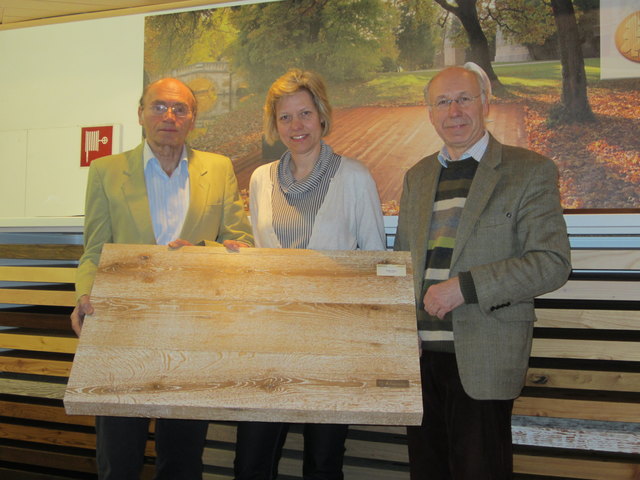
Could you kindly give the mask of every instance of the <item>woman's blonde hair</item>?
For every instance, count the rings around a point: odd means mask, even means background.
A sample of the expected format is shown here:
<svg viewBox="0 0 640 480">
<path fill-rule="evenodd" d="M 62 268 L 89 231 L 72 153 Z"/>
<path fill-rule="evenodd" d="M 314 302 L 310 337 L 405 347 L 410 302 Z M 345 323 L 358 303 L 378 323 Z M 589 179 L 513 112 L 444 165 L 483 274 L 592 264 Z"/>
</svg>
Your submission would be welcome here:
<svg viewBox="0 0 640 480">
<path fill-rule="evenodd" d="M 311 71 L 304 71 L 297 68 L 289 70 L 272 84 L 267 94 L 264 106 L 263 117 L 263 125 L 265 138 L 268 143 L 272 145 L 280 138 L 277 131 L 276 106 L 277 102 L 284 96 L 291 95 L 299 91 L 305 90 L 309 92 L 319 114 L 323 137 L 329 134 L 331 126 L 331 120 L 332 108 L 328 100 L 325 84 L 320 75 Z"/>
</svg>

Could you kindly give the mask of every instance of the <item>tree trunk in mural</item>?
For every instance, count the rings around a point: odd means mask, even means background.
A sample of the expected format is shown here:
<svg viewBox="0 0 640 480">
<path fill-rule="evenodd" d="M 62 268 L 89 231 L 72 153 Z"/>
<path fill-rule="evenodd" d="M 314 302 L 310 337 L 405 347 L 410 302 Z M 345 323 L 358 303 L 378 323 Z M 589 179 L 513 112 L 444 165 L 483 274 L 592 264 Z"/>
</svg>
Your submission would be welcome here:
<svg viewBox="0 0 640 480">
<path fill-rule="evenodd" d="M 581 41 L 572 0 L 550 0 L 558 33 L 558 39 L 562 68 L 562 93 L 560 106 L 551 114 L 551 120 L 562 123 L 583 122 L 594 121 L 595 118 L 588 102 L 586 74 L 581 46 Z"/>
<path fill-rule="evenodd" d="M 447 11 L 455 15 L 460 21 L 466 32 L 470 46 L 470 56 L 469 60 L 475 62 L 485 70 L 494 87 L 500 87 L 501 85 L 492 67 L 488 41 L 483 31 L 478 17 L 476 5 L 477 0 L 458 0 L 456 4 L 452 4 L 447 0 L 435 0 L 435 2 Z"/>
</svg>

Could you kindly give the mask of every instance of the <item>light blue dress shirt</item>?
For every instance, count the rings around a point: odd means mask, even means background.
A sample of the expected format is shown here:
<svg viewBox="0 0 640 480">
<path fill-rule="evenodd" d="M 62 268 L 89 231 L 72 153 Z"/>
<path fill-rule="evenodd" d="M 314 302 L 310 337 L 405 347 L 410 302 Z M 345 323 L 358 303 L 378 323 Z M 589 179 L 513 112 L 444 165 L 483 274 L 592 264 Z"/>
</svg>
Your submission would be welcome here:
<svg viewBox="0 0 640 480">
<path fill-rule="evenodd" d="M 170 177 L 165 173 L 146 140 L 143 155 L 145 180 L 155 237 L 157 245 L 165 245 L 174 240 L 179 239 L 182 227 L 187 214 L 190 198 L 190 191 L 187 150 L 183 147 L 180 162 Z"/>
</svg>

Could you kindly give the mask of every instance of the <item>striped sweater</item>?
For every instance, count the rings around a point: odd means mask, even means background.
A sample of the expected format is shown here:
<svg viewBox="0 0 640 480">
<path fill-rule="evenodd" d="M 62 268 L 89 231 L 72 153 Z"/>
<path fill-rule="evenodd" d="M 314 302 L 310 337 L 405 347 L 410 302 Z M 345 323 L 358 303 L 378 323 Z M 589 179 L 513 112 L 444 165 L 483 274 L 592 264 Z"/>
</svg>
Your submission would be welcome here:
<svg viewBox="0 0 640 480">
<path fill-rule="evenodd" d="M 430 316 L 425 310 L 422 301 L 427 290 L 430 286 L 448 279 L 457 230 L 461 216 L 478 164 L 476 160 L 472 158 L 447 163 L 447 168 L 442 168 L 433 208 L 433 212 L 429 237 L 424 279 L 421 296 L 421 303 L 418 309 L 418 328 L 423 350 L 454 352 L 451 313 L 447 314 L 442 320 L 434 316 Z"/>
</svg>

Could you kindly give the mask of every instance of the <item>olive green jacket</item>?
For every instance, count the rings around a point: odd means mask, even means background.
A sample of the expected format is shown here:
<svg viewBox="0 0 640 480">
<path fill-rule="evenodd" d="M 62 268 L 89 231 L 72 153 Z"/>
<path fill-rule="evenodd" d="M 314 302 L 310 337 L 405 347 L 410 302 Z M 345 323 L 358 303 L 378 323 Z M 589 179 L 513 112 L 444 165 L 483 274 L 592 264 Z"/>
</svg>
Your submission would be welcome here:
<svg viewBox="0 0 640 480">
<path fill-rule="evenodd" d="M 143 159 L 143 143 L 134 149 L 123 153 L 96 159 L 90 166 L 86 195 L 84 234 L 84 253 L 80 260 L 76 276 L 76 298 L 90 293 L 104 243 L 155 244 L 155 238 L 145 182 Z M 251 229 L 240 198 L 232 164 L 228 157 L 199 151 L 188 148 L 188 164 L 190 187 L 190 203 L 180 236 L 194 244 L 203 241 L 208 244 L 229 239 L 238 240 L 253 246 Z"/>
</svg>

